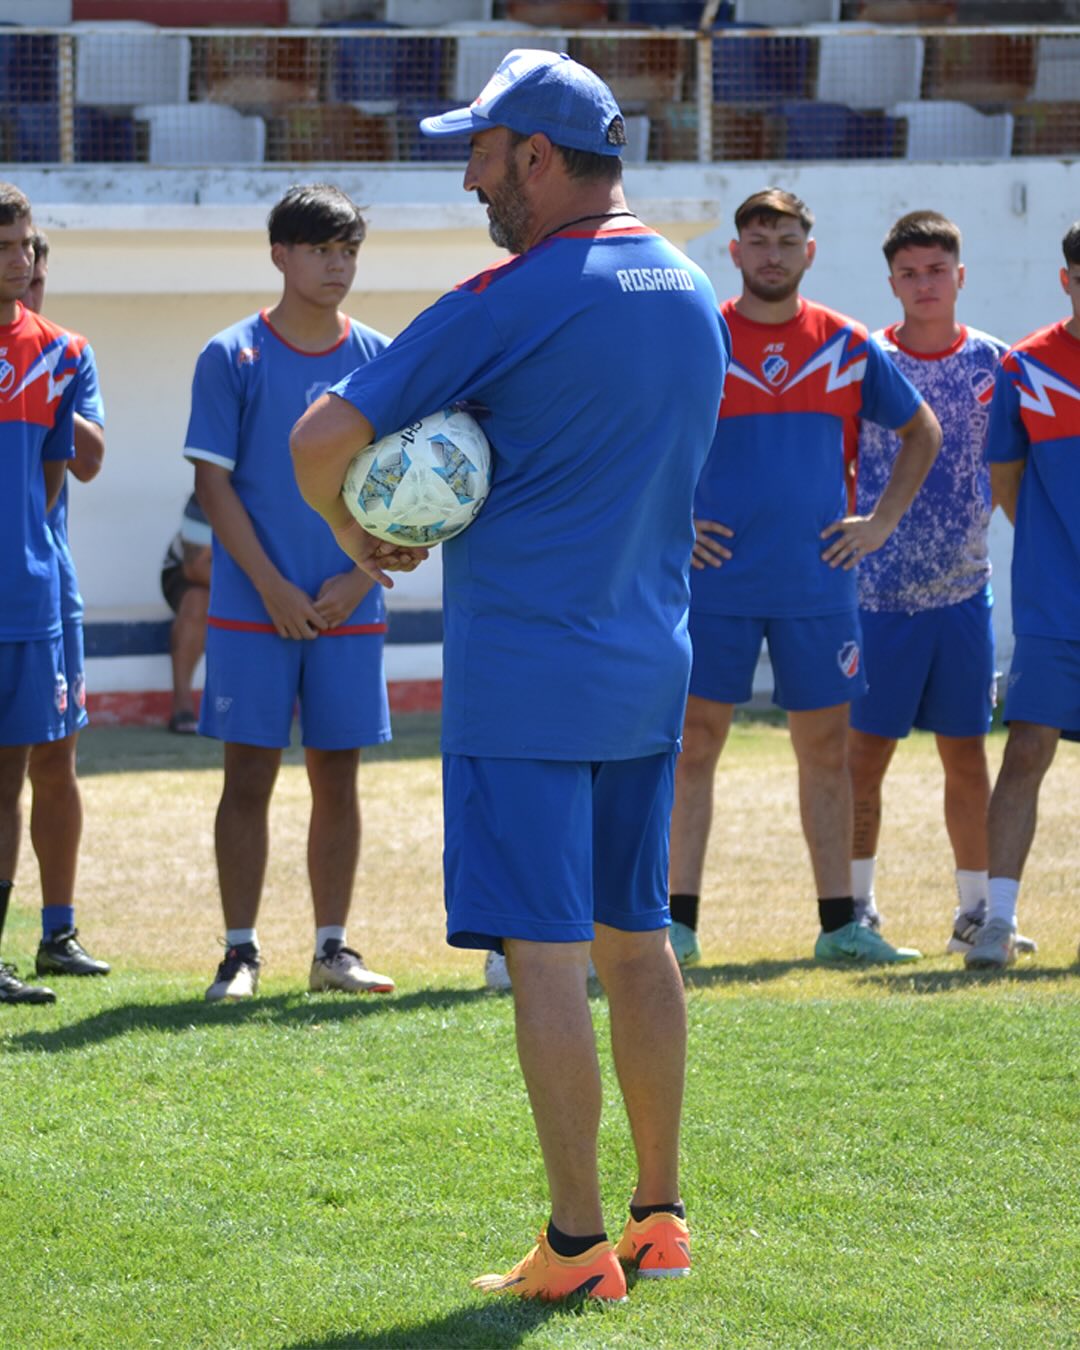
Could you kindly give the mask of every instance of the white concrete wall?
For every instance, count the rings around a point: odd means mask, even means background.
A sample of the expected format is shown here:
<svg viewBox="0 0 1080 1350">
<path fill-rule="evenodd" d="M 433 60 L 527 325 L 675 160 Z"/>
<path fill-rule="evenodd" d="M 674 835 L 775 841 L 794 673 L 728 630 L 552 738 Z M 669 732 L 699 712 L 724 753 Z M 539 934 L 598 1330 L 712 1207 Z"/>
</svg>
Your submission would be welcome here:
<svg viewBox="0 0 1080 1350">
<path fill-rule="evenodd" d="M 140 168 L 28 170 L 15 175 L 53 241 L 47 313 L 90 337 L 97 353 L 108 414 L 106 470 L 92 486 L 73 485 L 72 537 L 90 620 L 165 617 L 157 583 L 160 560 L 192 478 L 181 456 L 192 368 L 201 345 L 216 331 L 277 297 L 277 275 L 270 263 L 263 225 L 267 210 L 291 181 L 331 178 L 369 208 L 370 230 L 348 311 L 392 335 L 444 289 L 501 256 L 486 237 L 484 212 L 462 194 L 460 171 L 437 166 L 339 170 L 325 165 L 293 170 L 163 170 Z M 706 268 L 722 298 L 737 288 L 727 249 L 734 209 L 744 197 L 770 182 L 801 194 L 817 215 L 818 256 L 803 292 L 877 327 L 900 312 L 887 288 L 879 241 L 898 214 L 929 206 L 956 218 L 964 232 L 968 279 L 960 316 L 972 324 L 1012 341 L 1066 312 L 1057 279 L 1062 234 L 1080 212 L 1080 164 L 1025 161 L 978 165 L 939 165 L 657 166 L 627 171 L 628 197 L 644 219 L 670 235 Z M 134 669 L 117 661 L 95 672 L 94 688 L 167 686 L 165 662 L 160 658 Z M 392 603 L 420 607 L 438 604 L 440 576 L 437 562 L 400 581 Z M 997 521 L 994 532 L 999 635 L 1008 652 L 1007 528 Z"/>
</svg>

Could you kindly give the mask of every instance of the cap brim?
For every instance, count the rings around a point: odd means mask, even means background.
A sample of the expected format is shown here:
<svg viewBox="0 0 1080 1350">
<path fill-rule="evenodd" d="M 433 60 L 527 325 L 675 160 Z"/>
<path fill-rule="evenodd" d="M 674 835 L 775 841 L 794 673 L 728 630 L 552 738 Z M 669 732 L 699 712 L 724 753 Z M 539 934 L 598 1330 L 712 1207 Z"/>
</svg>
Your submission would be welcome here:
<svg viewBox="0 0 1080 1350">
<path fill-rule="evenodd" d="M 419 128 L 425 136 L 437 138 L 466 137 L 478 130 L 490 129 L 492 124 L 488 119 L 477 116 L 471 107 L 450 110 L 435 116 L 424 118 L 419 121 Z"/>
</svg>

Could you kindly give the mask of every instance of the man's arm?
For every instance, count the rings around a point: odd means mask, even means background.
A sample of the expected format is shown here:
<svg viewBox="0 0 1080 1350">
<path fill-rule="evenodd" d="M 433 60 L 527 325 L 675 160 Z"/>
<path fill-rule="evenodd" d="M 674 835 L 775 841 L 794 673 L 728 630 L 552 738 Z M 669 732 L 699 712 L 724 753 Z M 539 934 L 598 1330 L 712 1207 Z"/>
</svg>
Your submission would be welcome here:
<svg viewBox="0 0 1080 1350">
<path fill-rule="evenodd" d="M 851 516 L 832 523 L 822 533 L 823 540 L 836 536 L 821 557 L 833 567 L 853 568 L 862 557 L 879 549 L 893 532 L 921 486 L 939 451 L 942 437 L 940 423 L 924 401 L 909 421 L 897 430 L 901 443 L 889 480 L 872 513 L 867 517 Z"/>
<path fill-rule="evenodd" d="M 1023 458 L 1009 461 L 989 463 L 992 498 L 992 508 L 999 505 L 1009 521 L 1014 525 L 1020 486 L 1027 461 Z"/>
<path fill-rule="evenodd" d="M 46 504 L 46 514 L 52 511 L 58 500 L 64 484 L 68 460 L 45 460 L 43 464 Z"/>
<path fill-rule="evenodd" d="M 387 571 L 412 571 L 428 554 L 428 549 L 403 547 L 382 541 L 364 531 L 348 510 L 340 494 L 349 464 L 355 455 L 372 443 L 375 437 L 373 425 L 350 402 L 326 393 L 311 405 L 293 428 L 290 439 L 294 470 L 299 489 L 306 502 L 327 521 L 339 546 L 369 577 L 390 589 L 393 585 Z"/>
<path fill-rule="evenodd" d="M 105 450 L 105 444 L 103 427 L 75 412 L 74 417 L 74 437 L 75 457 L 67 462 L 68 468 L 79 481 L 85 483 L 96 477 L 102 467 Z"/>
<path fill-rule="evenodd" d="M 255 586 L 279 635 L 286 638 L 309 639 L 326 629 L 327 623 L 307 595 L 279 572 L 262 547 L 248 513 L 232 485 L 230 472 L 224 467 L 197 459 L 195 463 L 195 488 L 198 499 L 218 540 Z"/>
</svg>

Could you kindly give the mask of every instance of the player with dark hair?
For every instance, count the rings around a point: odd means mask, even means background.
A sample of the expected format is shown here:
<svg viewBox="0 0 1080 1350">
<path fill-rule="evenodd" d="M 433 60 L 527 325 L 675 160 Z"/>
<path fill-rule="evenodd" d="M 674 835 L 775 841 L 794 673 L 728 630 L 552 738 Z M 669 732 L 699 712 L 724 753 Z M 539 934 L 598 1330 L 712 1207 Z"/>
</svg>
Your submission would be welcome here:
<svg viewBox="0 0 1080 1350">
<path fill-rule="evenodd" d="M 162 594 L 175 616 L 170 631 L 170 654 L 172 674 L 172 711 L 166 728 L 173 734 L 194 735 L 198 728 L 192 684 L 195 671 L 205 649 L 212 553 L 212 531 L 196 496 L 192 492 L 184 506 L 180 528 L 169 543 L 163 562 L 160 579 Z"/>
<path fill-rule="evenodd" d="M 5 396 L 0 401 L 0 578 L 0 821 L 0 937 L 10 901 L 21 834 L 21 797 L 32 747 L 61 741 L 72 733 L 67 718 L 69 696 L 57 551 L 46 519 L 66 484 L 66 463 L 74 457 L 75 381 L 86 342 L 31 311 L 23 301 L 34 272 L 34 230 L 30 202 L 16 186 L 0 182 L 0 385 Z M 11 966 L 0 964 L 0 1002 L 54 1002 L 51 989 L 23 984 Z"/>
<path fill-rule="evenodd" d="M 609 88 L 588 69 L 554 52 L 510 52 L 474 104 L 420 123 L 426 134 L 471 137 L 464 187 L 487 206 L 492 238 L 517 256 L 460 285 L 417 318 L 384 353 L 311 409 L 292 434 L 300 487 L 347 550 L 383 582 L 421 557 L 366 536 L 339 499 L 343 476 L 356 448 L 461 398 L 480 406 L 494 457 L 491 494 L 471 527 L 445 545 L 443 722 L 446 904 L 451 945 L 505 951 L 512 979 L 518 1048 L 549 1181 L 552 1217 L 536 1247 L 508 1274 L 474 1281 L 482 1290 L 549 1299 L 579 1292 L 610 1300 L 626 1296 L 620 1256 L 648 1277 L 688 1271 L 689 1239 L 679 1187 L 679 1136 L 686 1044 L 685 998 L 667 939 L 666 862 L 673 773 L 690 661 L 686 623 L 693 489 L 711 438 L 722 391 L 726 340 L 711 286 L 699 268 L 638 220 L 626 204 L 618 168 L 625 123 Z M 604 1231 L 597 1166 L 601 1084 L 586 984 L 590 945 L 596 969 L 608 995 L 615 1062 L 637 1152 L 638 1174 L 624 1235 L 614 1250 Z"/>
<path fill-rule="evenodd" d="M 954 854 L 958 900 L 947 951 L 963 954 L 970 950 L 986 919 L 988 886 L 986 813 L 991 791 L 985 741 L 994 706 L 995 678 L 988 539 L 990 485 L 984 447 L 995 374 L 1007 344 L 956 321 L 957 299 L 965 279 L 959 226 L 936 211 L 918 210 L 898 219 L 882 244 L 892 291 L 902 305 L 903 321 L 874 334 L 874 340 L 923 395 L 942 424 L 943 446 L 919 492 L 887 543 L 859 565 L 857 579 L 868 693 L 852 703 L 849 754 L 854 802 L 852 886 L 858 920 L 881 930 L 874 886 L 883 779 L 899 741 L 915 727 L 933 732 L 944 771 L 946 826 Z M 857 511 L 866 515 L 883 491 L 900 447 L 895 434 L 871 422 L 861 423 L 858 445 Z"/>
<path fill-rule="evenodd" d="M 716 768 L 737 704 L 750 698 L 762 641 L 768 642 L 778 705 L 786 709 L 798 767 L 801 818 L 817 887 L 821 931 L 815 946 L 816 959 L 847 964 L 888 963 L 919 958 L 919 952 L 895 948 L 857 921 L 850 884 L 852 805 L 846 750 L 849 703 L 865 691 L 853 568 L 888 539 L 928 471 L 940 442 L 940 429 L 925 402 L 857 322 L 800 297 L 799 286 L 816 253 L 810 211 L 797 196 L 773 186 L 754 194 L 738 207 L 731 256 L 742 277 L 742 294 L 721 307 L 732 334 L 733 356 L 714 444 L 698 487 L 695 511 L 697 529 L 690 620 L 694 659 L 676 786 L 671 843 L 672 944 L 683 965 L 701 959 L 696 930 Z M 866 515 L 847 515 L 844 431 L 856 416 L 896 429 L 901 446 L 879 499 Z"/>
<path fill-rule="evenodd" d="M 1039 790 L 1061 739 L 1080 741 L 1080 224 L 1077 220 L 1064 236 L 1060 283 L 1071 304 L 1071 315 L 1023 339 L 1004 356 L 997 376 L 987 448 L 994 499 L 1015 526 L 1012 568 L 1012 611 L 1015 642 L 1003 712 L 1009 729 L 1005 753 L 989 804 L 989 900 L 987 921 L 964 961 L 969 968 L 1003 969 L 1014 960 L 1017 947 L 1016 909 L 1021 875 L 1034 838 Z"/>
<path fill-rule="evenodd" d="M 216 819 L 215 841 L 227 952 L 205 997 L 210 1001 L 247 999 L 256 994 L 261 963 L 256 924 L 268 852 L 268 810 L 284 747 L 289 744 L 295 703 L 299 701 L 305 759 L 312 796 L 307 858 L 317 931 L 309 981 L 310 989 L 386 993 L 395 987 L 390 977 L 370 971 L 345 936 L 360 847 L 360 811 L 356 781 L 361 746 L 388 740 L 390 729 L 381 651 L 386 625 L 381 593 L 361 568 L 348 568 L 319 518 L 301 500 L 292 472 L 287 433 L 298 416 L 331 385 L 385 348 L 388 339 L 339 312 L 355 276 L 364 223 L 357 207 L 335 186 L 292 187 L 270 213 L 271 259 L 283 277 L 283 295 L 273 308 L 248 317 L 212 339 L 197 360 L 185 454 L 195 464 L 196 493 L 214 532 L 201 732 L 225 742 L 224 784 Z"/>
</svg>

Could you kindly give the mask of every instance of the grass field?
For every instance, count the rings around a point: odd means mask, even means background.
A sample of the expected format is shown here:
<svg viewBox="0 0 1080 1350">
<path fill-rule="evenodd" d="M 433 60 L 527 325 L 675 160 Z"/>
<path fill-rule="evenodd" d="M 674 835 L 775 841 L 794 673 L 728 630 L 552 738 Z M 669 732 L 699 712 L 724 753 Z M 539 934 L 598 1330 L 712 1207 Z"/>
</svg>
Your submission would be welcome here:
<svg viewBox="0 0 1080 1350">
<path fill-rule="evenodd" d="M 510 999 L 483 991 L 479 958 L 441 943 L 439 781 L 432 719 L 414 718 L 362 768 L 366 838 L 353 942 L 400 983 L 395 998 L 362 1000 L 304 993 L 312 930 L 303 867 L 306 789 L 300 758 L 291 751 L 274 806 L 271 864 L 260 930 L 268 966 L 259 1000 L 247 1007 L 206 1006 L 201 999 L 221 950 L 210 831 L 220 780 L 218 747 L 133 729 L 90 732 L 82 756 L 87 820 L 78 913 L 88 946 L 116 964 L 108 981 L 59 982 L 55 1008 L 0 1008 L 0 1341 L 8 1348 L 585 1346 L 1080 1347 L 1080 981 L 1076 884 L 1080 755 L 1064 746 L 1049 776 L 1021 903 L 1022 927 L 1040 941 L 1040 954 L 1003 975 L 971 977 L 942 952 L 954 905 L 935 751 L 923 736 L 902 747 L 888 781 L 879 892 L 889 934 L 929 953 L 915 969 L 856 973 L 817 969 L 809 959 L 816 927 L 808 866 L 796 818 L 794 772 L 785 732 L 762 722 L 737 725 L 720 771 L 703 924 L 705 964 L 688 976 L 691 1040 L 685 1135 L 685 1188 L 696 1244 L 690 1280 L 636 1286 L 624 1307 L 542 1308 L 475 1297 L 467 1277 L 517 1260 L 545 1217 L 542 1175 L 515 1057 Z M 618 1228 L 634 1173 L 629 1139 L 607 1055 L 601 1174 L 610 1227 Z M 36 940 L 35 863 L 27 845 L 4 955 L 26 966 Z M 607 1006 L 598 990 L 592 1008 L 603 1039 Z"/>
</svg>

